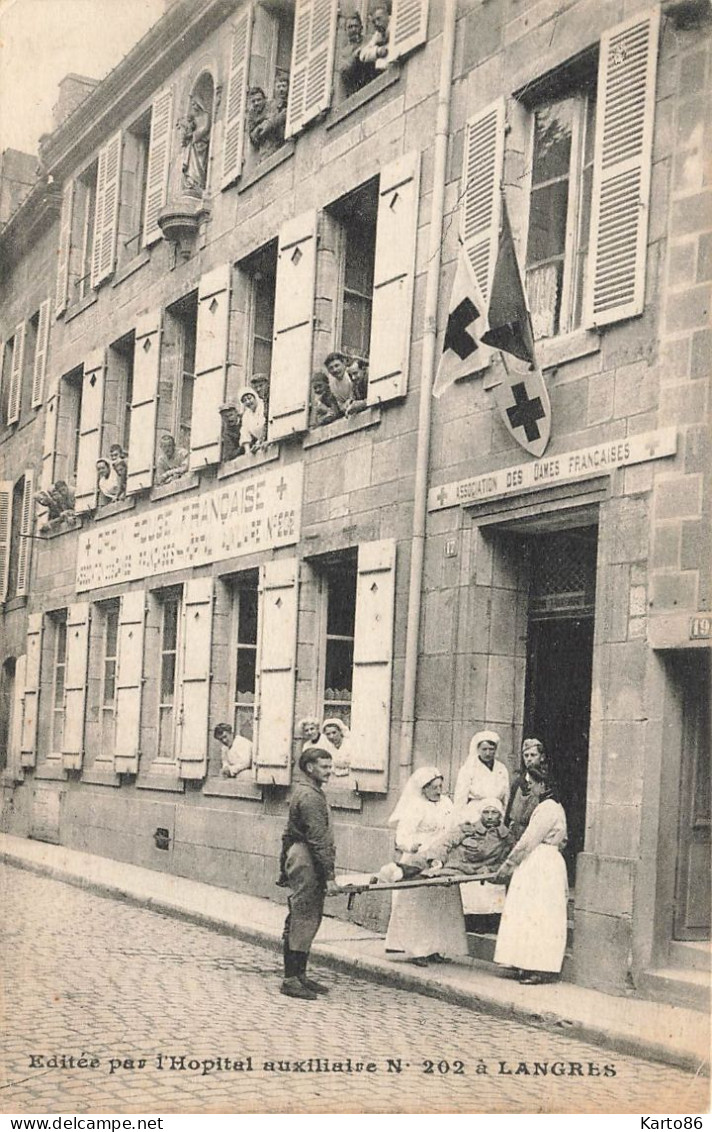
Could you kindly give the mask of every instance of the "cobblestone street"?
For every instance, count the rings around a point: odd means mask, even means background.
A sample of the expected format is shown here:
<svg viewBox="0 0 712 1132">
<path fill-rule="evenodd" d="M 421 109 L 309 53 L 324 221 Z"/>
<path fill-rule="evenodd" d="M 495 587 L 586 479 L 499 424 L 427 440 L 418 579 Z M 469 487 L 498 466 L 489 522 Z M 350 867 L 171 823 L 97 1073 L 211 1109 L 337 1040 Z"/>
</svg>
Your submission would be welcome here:
<svg viewBox="0 0 712 1132">
<path fill-rule="evenodd" d="M 297 1003 L 278 994 L 280 967 L 278 954 L 145 909 L 117 902 L 35 874 L 1 866 L 0 889 L 5 912 L 2 939 L 7 1031 L 3 1059 L 0 1110 L 13 1113 L 303 1112 L 696 1112 L 704 1108 L 708 1083 L 682 1071 L 616 1054 L 569 1038 L 322 969 L 319 977 L 330 985 L 331 995 L 315 1003 Z M 58 1068 L 52 1057 L 85 1058 L 88 1067 Z M 361 1072 L 339 1072 L 347 1059 L 365 1064 Z M 547 1074 L 534 1076 L 536 1063 L 549 1066 Z"/>
</svg>

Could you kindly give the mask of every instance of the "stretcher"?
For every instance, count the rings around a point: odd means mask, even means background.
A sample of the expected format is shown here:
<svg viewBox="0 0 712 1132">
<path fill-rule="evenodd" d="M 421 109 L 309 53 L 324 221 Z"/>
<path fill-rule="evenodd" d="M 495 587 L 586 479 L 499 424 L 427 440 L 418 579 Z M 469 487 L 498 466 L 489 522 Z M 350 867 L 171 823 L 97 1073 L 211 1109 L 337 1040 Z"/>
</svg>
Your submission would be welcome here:
<svg viewBox="0 0 712 1132">
<path fill-rule="evenodd" d="M 355 877 L 349 877 L 337 878 L 338 890 L 331 891 L 326 895 L 335 896 L 348 895 L 348 907 L 352 908 L 354 896 L 378 892 L 397 891 L 409 889 L 429 887 L 447 887 L 469 883 L 484 883 L 494 880 L 498 873 L 479 875 L 456 874 L 430 878 L 416 877 L 411 879 L 392 882 L 379 882 L 372 877 L 368 879 L 360 880 Z M 363 874 L 365 878 L 369 874 Z"/>
</svg>

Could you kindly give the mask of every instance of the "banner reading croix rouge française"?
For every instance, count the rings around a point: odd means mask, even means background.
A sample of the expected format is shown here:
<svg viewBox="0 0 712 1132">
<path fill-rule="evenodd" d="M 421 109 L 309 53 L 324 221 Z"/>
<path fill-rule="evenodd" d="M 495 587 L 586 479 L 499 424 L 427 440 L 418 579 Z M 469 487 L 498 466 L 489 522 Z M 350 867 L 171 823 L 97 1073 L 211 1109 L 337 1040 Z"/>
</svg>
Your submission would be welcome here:
<svg viewBox="0 0 712 1132">
<path fill-rule="evenodd" d="M 180 496 L 173 502 L 122 518 L 113 523 L 101 522 L 80 533 L 77 565 L 76 590 L 80 592 L 208 564 L 258 551 L 297 543 L 300 533 L 303 470 L 300 464 L 234 480 L 196 497 Z"/>
</svg>

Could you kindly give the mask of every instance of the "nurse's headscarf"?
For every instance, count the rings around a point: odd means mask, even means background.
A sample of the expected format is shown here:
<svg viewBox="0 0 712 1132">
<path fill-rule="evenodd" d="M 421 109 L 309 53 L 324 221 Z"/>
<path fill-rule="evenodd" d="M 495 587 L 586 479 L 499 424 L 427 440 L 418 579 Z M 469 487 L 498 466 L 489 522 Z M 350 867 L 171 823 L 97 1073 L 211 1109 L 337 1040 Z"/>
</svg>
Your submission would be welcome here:
<svg viewBox="0 0 712 1132">
<path fill-rule="evenodd" d="M 500 743 L 500 737 L 498 733 L 490 730 L 485 730 L 476 733 L 472 738 L 469 748 L 469 756 L 477 756 L 477 749 L 482 742 L 492 742 L 497 748 Z M 495 750 L 495 758 L 497 752 Z"/>
<path fill-rule="evenodd" d="M 435 765 L 418 768 L 410 777 L 404 788 L 400 798 L 388 821 L 389 825 L 396 825 L 405 818 L 412 819 L 417 817 L 424 807 L 432 804 L 423 796 L 423 789 L 434 780 L 443 777 L 441 772 Z"/>
</svg>

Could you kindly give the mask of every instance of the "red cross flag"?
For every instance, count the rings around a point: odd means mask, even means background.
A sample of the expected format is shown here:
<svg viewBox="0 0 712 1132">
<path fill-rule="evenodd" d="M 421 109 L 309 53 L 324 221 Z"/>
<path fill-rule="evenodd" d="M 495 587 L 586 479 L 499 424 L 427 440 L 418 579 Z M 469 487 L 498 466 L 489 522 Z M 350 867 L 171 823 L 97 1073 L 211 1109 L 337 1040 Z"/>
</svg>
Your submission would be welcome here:
<svg viewBox="0 0 712 1132">
<path fill-rule="evenodd" d="M 504 371 L 504 379 L 493 388 L 503 422 L 517 443 L 534 456 L 542 456 L 549 442 L 551 427 L 551 405 L 544 380 L 536 362 L 533 336 L 526 298 L 512 237 L 504 196 L 502 202 L 502 217 L 497 258 L 492 284 L 487 320 L 488 328 L 482 335 L 482 342 L 501 351 Z"/>
<path fill-rule="evenodd" d="M 462 246 L 459 253 L 457 268 L 450 299 L 448 318 L 441 357 L 433 387 L 433 396 L 438 397 L 459 378 L 470 376 L 489 365 L 492 351 L 482 345 L 482 334 L 487 327 L 486 306 L 471 264 Z"/>
</svg>

